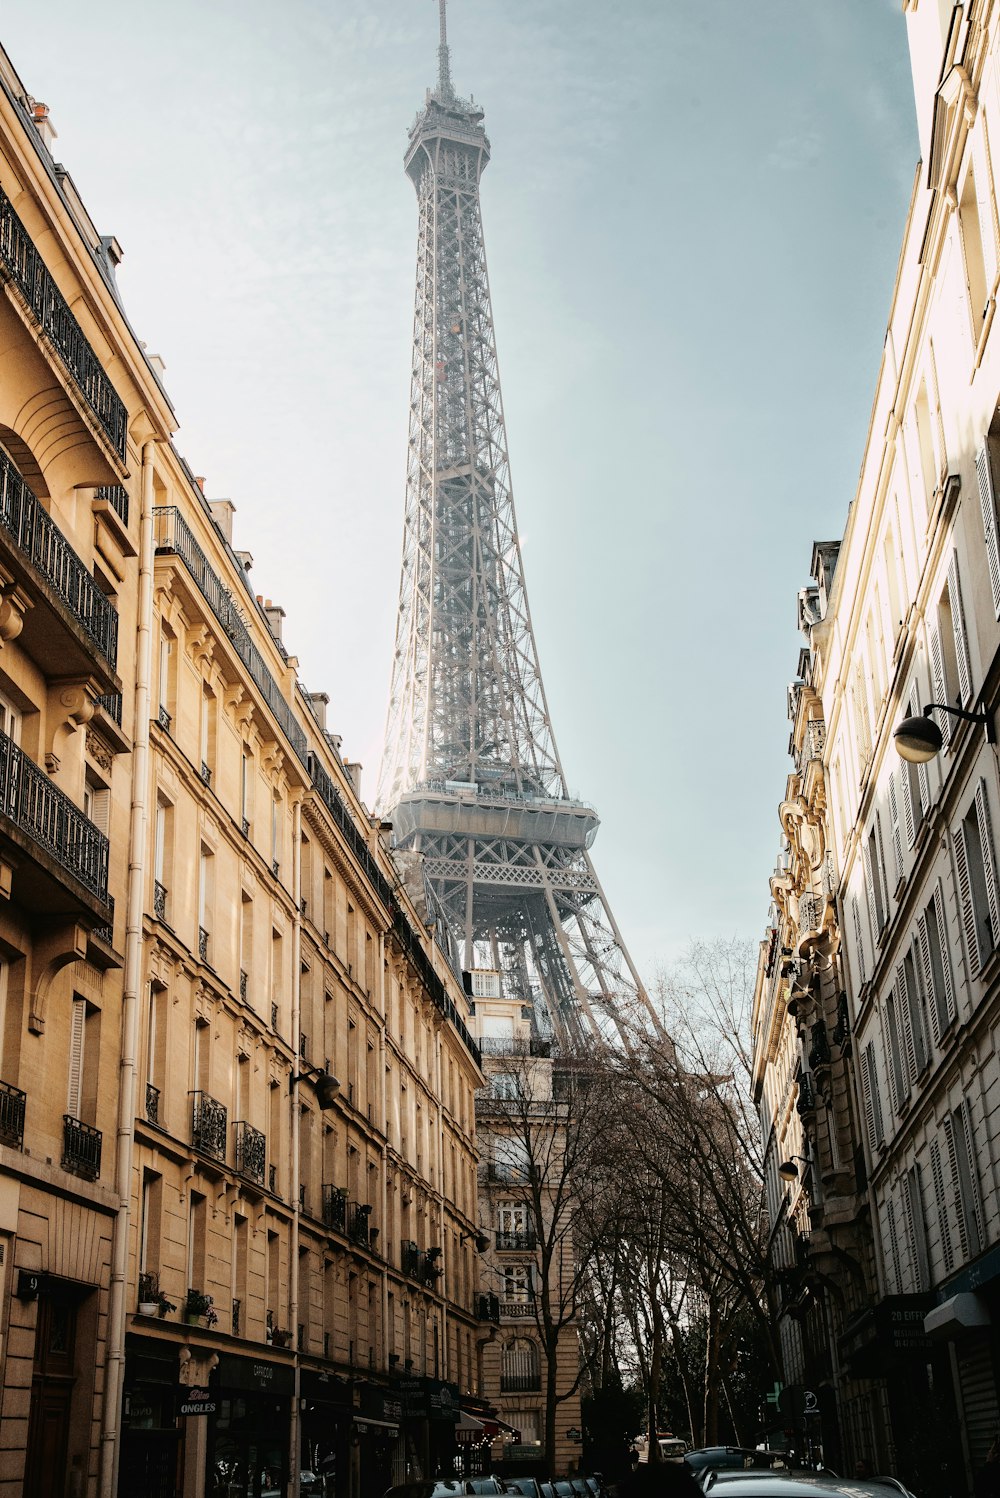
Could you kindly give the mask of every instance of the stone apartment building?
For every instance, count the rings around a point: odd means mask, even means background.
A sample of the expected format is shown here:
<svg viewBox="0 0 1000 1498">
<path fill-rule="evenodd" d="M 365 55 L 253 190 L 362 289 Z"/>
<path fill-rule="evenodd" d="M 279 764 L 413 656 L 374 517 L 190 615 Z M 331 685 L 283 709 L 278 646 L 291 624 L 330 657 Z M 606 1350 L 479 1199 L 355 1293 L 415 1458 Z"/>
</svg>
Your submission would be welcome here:
<svg viewBox="0 0 1000 1498">
<path fill-rule="evenodd" d="M 533 1032 L 530 1007 L 501 996 L 500 974 L 482 970 L 470 974 L 476 1010 L 475 1023 L 487 1084 L 478 1094 L 476 1105 L 481 1160 L 479 1170 L 479 1220 L 489 1245 L 482 1258 L 481 1311 L 495 1328 L 482 1347 L 482 1388 L 499 1414 L 500 1432 L 492 1450 L 497 1469 L 506 1473 L 567 1473 L 579 1459 L 580 1398 L 577 1386 L 581 1357 L 575 1315 L 575 1262 L 568 1217 L 573 1188 L 571 1165 L 559 1140 L 574 1126 L 563 1101 L 567 1077 L 551 1042 Z M 546 1441 L 546 1383 L 550 1365 L 544 1346 L 543 1276 L 547 1274 L 550 1318 L 558 1322 L 553 1370 L 556 1397 L 553 1450 Z"/>
<path fill-rule="evenodd" d="M 230 501 L 209 501 L 171 443 L 175 423 L 156 360 L 146 356 L 123 312 L 113 274 L 121 249 L 92 225 L 70 176 L 52 157 L 53 125 L 0 52 L 0 982 L 4 1007 L 0 1067 L 0 1491 L 87 1494 L 297 1490 L 297 1469 L 317 1472 L 326 1492 L 366 1498 L 402 1478 L 448 1470 L 481 1402 L 474 1093 L 483 1080 L 467 999 L 424 902 L 419 872 L 404 878 L 358 796 L 358 778 L 325 725 L 326 697 L 305 691 L 281 635 L 282 611 L 253 595 L 247 554 L 234 551 Z"/>
<path fill-rule="evenodd" d="M 1000 347 L 994 326 L 1000 259 L 994 152 L 1000 139 L 1000 13 L 993 3 L 907 0 L 906 12 L 921 154 L 905 231 L 861 473 L 834 567 L 815 568 L 804 657 L 795 690 L 816 697 L 825 732 L 823 836 L 837 893 L 824 928 L 845 1002 L 838 1043 L 828 1031 L 833 1070 L 843 1067 L 853 1134 L 857 1190 L 843 1194 L 844 1226 L 860 1243 L 847 1250 L 874 1268 L 867 1304 L 830 1318 L 829 1359 L 857 1378 L 842 1390 L 839 1415 L 849 1453 L 905 1477 L 919 1468 L 929 1492 L 967 1488 L 1000 1424 L 997 1318 L 1000 1314 L 1000 1062 L 1000 941 L 995 830 L 1000 816 L 995 717 L 1000 679 L 1000 550 L 998 546 Z M 812 1153 L 824 1149 L 833 1099 L 830 1061 L 820 1062 L 810 1030 L 799 1025 L 795 1092 Z M 940 741 L 925 726 L 896 739 L 896 728 L 931 703 Z M 813 1186 L 808 1216 L 822 1224 L 827 1198 Z"/>
</svg>

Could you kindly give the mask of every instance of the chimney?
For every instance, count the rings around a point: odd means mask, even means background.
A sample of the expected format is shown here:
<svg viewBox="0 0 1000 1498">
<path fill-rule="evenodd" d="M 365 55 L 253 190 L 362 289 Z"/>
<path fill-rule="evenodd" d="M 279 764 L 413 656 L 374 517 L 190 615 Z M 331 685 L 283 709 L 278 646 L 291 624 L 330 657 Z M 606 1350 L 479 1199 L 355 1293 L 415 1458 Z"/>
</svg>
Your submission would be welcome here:
<svg viewBox="0 0 1000 1498">
<path fill-rule="evenodd" d="M 232 545 L 232 518 L 236 507 L 230 499 L 220 499 L 209 501 L 209 507 L 213 518 L 219 530 L 228 544 Z M 203 480 L 198 480 L 199 484 L 203 486 Z"/>
<path fill-rule="evenodd" d="M 351 783 L 358 798 L 361 799 L 361 782 L 362 766 L 360 762 L 356 762 L 344 761 L 344 769 Z"/>
<path fill-rule="evenodd" d="M 148 354 L 147 360 L 157 377 L 162 380 L 166 367 L 163 358 L 157 354 Z"/>
<path fill-rule="evenodd" d="M 205 476 L 195 476 L 194 480 L 203 496 L 204 495 L 205 489 Z"/>
<path fill-rule="evenodd" d="M 249 573 L 252 568 L 253 562 L 252 554 L 248 551 L 244 550 L 237 550 L 235 554 L 239 562 L 245 573 Z"/>
<path fill-rule="evenodd" d="M 329 696 L 326 692 L 305 693 L 305 695 L 311 710 L 321 730 L 326 731 L 327 708 L 329 703 Z"/>
<path fill-rule="evenodd" d="M 282 622 L 285 617 L 285 611 L 281 606 L 272 604 L 272 600 L 268 599 L 264 602 L 263 607 L 271 634 L 276 641 L 281 642 L 282 638 Z"/>
<path fill-rule="evenodd" d="M 34 124 L 42 142 L 51 155 L 52 145 L 58 134 L 50 118 L 49 106 L 41 102 L 33 102 L 30 106 Z"/>
</svg>

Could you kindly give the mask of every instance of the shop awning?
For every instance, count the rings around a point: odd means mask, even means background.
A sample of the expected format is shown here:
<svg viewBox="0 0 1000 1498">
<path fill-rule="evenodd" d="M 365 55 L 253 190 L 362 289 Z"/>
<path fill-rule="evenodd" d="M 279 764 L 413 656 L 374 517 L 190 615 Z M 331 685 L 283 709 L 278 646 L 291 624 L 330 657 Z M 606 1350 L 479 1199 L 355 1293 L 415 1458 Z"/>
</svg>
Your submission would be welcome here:
<svg viewBox="0 0 1000 1498">
<path fill-rule="evenodd" d="M 466 1441 L 474 1441 L 484 1437 L 486 1433 L 484 1422 L 467 1411 L 461 1410 L 454 1431 L 456 1439 Z"/>
<path fill-rule="evenodd" d="M 398 1423 L 372 1417 L 355 1415 L 353 1424 L 361 1433 L 370 1428 L 382 1431 L 388 1434 L 398 1434 L 399 1430 Z"/>
</svg>

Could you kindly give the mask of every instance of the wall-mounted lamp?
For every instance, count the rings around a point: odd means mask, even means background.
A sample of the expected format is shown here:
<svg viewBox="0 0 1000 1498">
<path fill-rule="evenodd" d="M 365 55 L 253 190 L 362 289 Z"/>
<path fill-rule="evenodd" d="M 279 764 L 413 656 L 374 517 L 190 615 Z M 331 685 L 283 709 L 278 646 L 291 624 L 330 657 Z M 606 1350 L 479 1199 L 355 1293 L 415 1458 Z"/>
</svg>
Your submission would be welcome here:
<svg viewBox="0 0 1000 1498">
<path fill-rule="evenodd" d="M 797 1180 L 800 1174 L 796 1161 L 800 1161 L 807 1166 L 811 1163 L 807 1157 L 792 1156 L 778 1166 L 778 1174 L 781 1179 L 789 1182 Z"/>
<path fill-rule="evenodd" d="M 943 745 L 943 736 L 940 729 L 930 716 L 932 712 L 943 712 L 965 721 L 983 724 L 986 729 L 986 736 L 989 743 L 997 743 L 993 712 L 975 713 L 941 704 L 932 703 L 925 706 L 921 715 L 909 718 L 900 723 L 894 731 L 893 737 L 898 752 L 902 758 L 912 763 L 927 763 L 939 753 Z"/>
<path fill-rule="evenodd" d="M 464 1245 L 468 1241 L 474 1241 L 478 1253 L 482 1254 L 486 1252 L 490 1245 L 490 1239 L 489 1235 L 483 1232 L 471 1233 L 473 1232 L 462 1232 L 460 1235 L 460 1245 Z"/>
<path fill-rule="evenodd" d="M 289 1078 L 289 1091 L 292 1092 L 300 1081 L 310 1081 L 319 1106 L 322 1111 L 329 1110 L 341 1089 L 341 1085 L 337 1079 L 328 1072 L 322 1072 L 317 1069 L 306 1066 L 300 1061 L 301 1073 L 291 1072 Z"/>
</svg>

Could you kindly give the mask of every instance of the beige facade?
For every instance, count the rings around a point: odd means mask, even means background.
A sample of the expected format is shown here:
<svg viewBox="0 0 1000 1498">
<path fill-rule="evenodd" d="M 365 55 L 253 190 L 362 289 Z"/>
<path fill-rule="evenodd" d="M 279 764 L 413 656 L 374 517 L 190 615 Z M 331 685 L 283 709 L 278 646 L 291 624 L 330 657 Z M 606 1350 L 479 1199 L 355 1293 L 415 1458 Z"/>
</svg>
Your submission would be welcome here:
<svg viewBox="0 0 1000 1498">
<path fill-rule="evenodd" d="M 871 1238 L 876 1281 L 868 1303 L 836 1336 L 832 1351 L 865 1385 L 842 1391 L 841 1426 L 855 1453 L 936 1493 L 967 1489 L 1000 1423 L 997 1320 L 1000 1315 L 1000 1113 L 997 856 L 1000 791 L 996 752 L 983 723 L 954 716 L 947 708 L 985 717 L 993 731 L 1000 680 L 1000 552 L 998 546 L 1000 352 L 994 320 L 1000 272 L 995 152 L 1000 133 L 1000 16 L 994 3 L 906 0 L 907 21 L 921 148 L 861 473 L 836 563 L 808 626 L 807 680 L 821 700 L 826 732 L 823 764 L 828 796 L 823 831 L 836 868 L 840 971 L 844 985 L 859 1192 L 857 1223 Z M 900 759 L 892 737 L 897 724 L 930 703 L 945 742 L 921 765 Z"/>
<path fill-rule="evenodd" d="M 488 1083 L 476 1100 L 480 1147 L 479 1222 L 490 1244 L 483 1257 L 482 1310 L 496 1328 L 482 1346 L 482 1388 L 505 1426 L 492 1450 L 499 1470 L 565 1474 L 573 1470 L 580 1456 L 579 1438 L 567 1433 L 580 1428 L 580 1349 L 575 1315 L 576 1271 L 568 1214 L 573 1193 L 572 1164 L 563 1146 L 570 1123 L 566 1104 L 559 1099 L 562 1073 L 551 1042 L 532 1034 L 532 1024 L 520 1002 L 499 997 L 498 974 L 472 973 L 476 1011 L 475 1024 Z M 554 1442 L 550 1451 L 546 1438 L 547 1383 L 550 1365 L 554 1398 Z M 545 1351 L 548 1320 L 551 1352 Z"/>
<path fill-rule="evenodd" d="M 113 281 L 118 246 L 100 237 L 49 150 L 52 126 L 0 54 L 0 980 L 3 1002 L 0 1144 L 0 1492 L 205 1494 L 253 1484 L 297 1492 L 297 1467 L 318 1472 L 326 1492 L 367 1498 L 403 1477 L 453 1470 L 458 1406 L 479 1390 L 474 1093 L 483 1081 L 467 1003 L 415 870 L 398 869 L 325 725 L 325 697 L 306 693 L 280 636 L 282 611 L 255 597 L 232 538 L 233 505 L 209 501 L 170 443 L 174 424 L 155 360 L 147 359 L 123 316 Z"/>
</svg>

